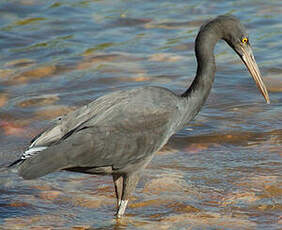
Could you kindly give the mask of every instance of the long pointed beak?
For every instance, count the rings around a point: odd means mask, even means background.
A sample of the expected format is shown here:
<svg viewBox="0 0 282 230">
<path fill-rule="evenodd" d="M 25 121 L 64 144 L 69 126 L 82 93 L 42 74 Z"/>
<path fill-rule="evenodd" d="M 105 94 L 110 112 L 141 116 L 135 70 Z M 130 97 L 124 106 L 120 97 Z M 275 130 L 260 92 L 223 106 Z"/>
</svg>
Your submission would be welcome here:
<svg viewBox="0 0 282 230">
<path fill-rule="evenodd" d="M 268 92 L 264 83 L 262 79 L 261 74 L 254 57 L 252 50 L 250 46 L 243 47 L 241 47 L 241 58 L 243 61 L 254 80 L 257 86 L 266 100 L 267 104 L 270 104 L 270 100 L 269 97 Z"/>
</svg>

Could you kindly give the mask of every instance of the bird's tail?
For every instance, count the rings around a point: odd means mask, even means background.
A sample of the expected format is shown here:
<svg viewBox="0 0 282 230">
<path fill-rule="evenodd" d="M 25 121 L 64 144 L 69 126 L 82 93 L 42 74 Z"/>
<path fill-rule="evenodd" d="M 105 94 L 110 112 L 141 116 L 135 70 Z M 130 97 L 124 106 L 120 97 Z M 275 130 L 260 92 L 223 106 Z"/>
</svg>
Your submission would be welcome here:
<svg viewBox="0 0 282 230">
<path fill-rule="evenodd" d="M 24 160 L 25 159 L 20 159 L 22 158 L 16 160 L 6 167 L 7 168 L 12 168 L 16 166 L 21 164 Z"/>
<path fill-rule="evenodd" d="M 48 147 L 36 147 L 26 150 L 21 156 L 21 157 L 8 165 L 0 166 L 0 172 L 2 172 L 6 171 L 10 169 L 13 169 L 19 166 L 27 159 L 31 157 L 41 151 L 47 148 Z"/>
<path fill-rule="evenodd" d="M 34 146 L 24 153 L 26 158 L 19 164 L 18 170 L 18 174 L 25 179 L 34 179 L 48 174 L 57 171 L 64 169 L 71 168 L 77 166 L 82 166 L 88 163 L 88 157 L 83 157 L 81 161 L 81 156 L 87 156 L 90 148 L 94 148 L 92 145 L 92 135 L 87 135 L 82 134 L 80 135 L 74 135 L 70 137 L 63 141 L 53 145 L 47 146 Z M 84 140 L 85 141 L 81 142 L 81 137 L 83 136 Z"/>
<path fill-rule="evenodd" d="M 53 172 L 60 170 L 68 166 L 69 165 L 68 160 L 70 160 L 66 156 L 69 151 L 71 151 L 71 146 L 69 146 L 65 149 L 62 149 L 60 145 L 53 145 L 55 146 L 50 146 L 47 148 L 34 155 L 33 156 L 26 159 L 19 165 L 18 173 L 22 178 L 27 179 L 33 179 L 41 177 L 50 173 Z"/>
</svg>

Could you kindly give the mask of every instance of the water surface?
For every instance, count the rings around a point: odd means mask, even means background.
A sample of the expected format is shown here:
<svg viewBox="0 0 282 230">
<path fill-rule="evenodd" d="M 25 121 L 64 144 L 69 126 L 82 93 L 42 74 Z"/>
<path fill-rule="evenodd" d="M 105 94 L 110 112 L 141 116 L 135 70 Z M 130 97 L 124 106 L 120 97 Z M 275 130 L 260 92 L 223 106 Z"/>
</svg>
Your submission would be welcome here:
<svg viewBox="0 0 282 230">
<path fill-rule="evenodd" d="M 111 178 L 72 173 L 58 172 L 36 180 L 24 181 L 13 172 L 1 172 L 0 177 L 0 224 L 3 229 L 278 229 L 281 225 L 281 204 L 282 90 L 282 5 L 280 0 L 264 1 L 257 0 L 245 1 L 182 1 L 114 1 L 74 0 L 68 1 L 5 0 L 0 2 L 0 153 L 1 165 L 9 164 L 19 156 L 33 136 L 44 130 L 53 119 L 91 101 L 100 96 L 118 89 L 124 89 L 146 85 L 156 85 L 166 87 L 176 92 L 183 92 L 193 79 L 196 68 L 194 53 L 194 40 L 200 25 L 207 20 L 220 14 L 231 13 L 238 17 L 247 27 L 257 61 L 270 94 L 271 104 L 267 105 L 238 57 L 223 41 L 216 46 L 217 71 L 215 83 L 207 102 L 196 119 L 171 138 L 168 144 L 156 155 L 144 174 L 129 204 L 125 218 L 119 221 L 114 218 L 115 200 Z"/>
</svg>

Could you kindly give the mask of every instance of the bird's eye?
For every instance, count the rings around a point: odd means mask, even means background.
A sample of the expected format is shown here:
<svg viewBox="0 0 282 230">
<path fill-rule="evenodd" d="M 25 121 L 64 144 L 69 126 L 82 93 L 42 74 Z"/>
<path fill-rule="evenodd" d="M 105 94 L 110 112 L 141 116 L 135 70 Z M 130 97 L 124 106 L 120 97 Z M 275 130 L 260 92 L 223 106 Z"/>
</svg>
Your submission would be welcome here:
<svg viewBox="0 0 282 230">
<path fill-rule="evenodd" d="M 242 37 L 242 41 L 241 39 L 242 43 L 248 43 L 248 38 L 244 37 L 243 39 Z"/>
</svg>

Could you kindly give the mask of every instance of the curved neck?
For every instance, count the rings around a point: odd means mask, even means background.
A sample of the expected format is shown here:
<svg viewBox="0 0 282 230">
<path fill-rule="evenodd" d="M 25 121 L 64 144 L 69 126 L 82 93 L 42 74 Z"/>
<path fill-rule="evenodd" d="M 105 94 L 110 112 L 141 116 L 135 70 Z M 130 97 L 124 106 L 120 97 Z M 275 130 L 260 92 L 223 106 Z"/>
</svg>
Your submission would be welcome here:
<svg viewBox="0 0 282 230">
<path fill-rule="evenodd" d="M 216 66 L 215 65 L 214 49 L 216 42 L 222 38 L 219 28 L 214 26 L 204 26 L 200 31 L 196 39 L 195 54 L 196 52 L 197 63 L 198 63 L 196 76 L 191 85 L 181 96 L 187 99 L 187 104 L 188 102 L 187 108 L 189 108 L 189 116 L 185 119 L 192 119 L 199 111 L 202 106 L 206 100 L 211 89 L 214 79 Z"/>
</svg>

